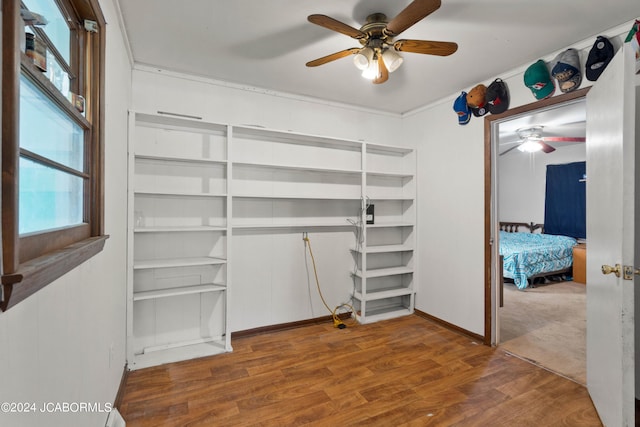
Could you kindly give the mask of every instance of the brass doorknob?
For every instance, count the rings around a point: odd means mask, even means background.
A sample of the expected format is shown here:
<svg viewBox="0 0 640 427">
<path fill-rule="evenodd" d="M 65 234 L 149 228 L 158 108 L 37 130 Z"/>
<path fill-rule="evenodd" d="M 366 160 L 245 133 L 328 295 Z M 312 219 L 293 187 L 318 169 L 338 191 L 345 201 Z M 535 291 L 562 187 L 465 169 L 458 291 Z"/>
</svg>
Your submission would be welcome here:
<svg viewBox="0 0 640 427">
<path fill-rule="evenodd" d="M 621 268 L 620 264 L 616 264 L 615 267 L 614 267 L 607 265 L 602 265 L 601 269 L 603 274 L 609 274 L 613 273 L 617 276 L 615 277 L 620 277 L 621 269 Z"/>
</svg>

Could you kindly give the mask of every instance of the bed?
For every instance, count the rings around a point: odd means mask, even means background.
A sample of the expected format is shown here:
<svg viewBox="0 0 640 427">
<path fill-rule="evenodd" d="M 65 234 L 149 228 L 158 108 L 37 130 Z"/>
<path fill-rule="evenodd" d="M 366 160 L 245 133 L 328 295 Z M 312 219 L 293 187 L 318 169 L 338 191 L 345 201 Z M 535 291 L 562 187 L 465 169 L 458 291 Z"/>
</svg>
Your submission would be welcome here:
<svg viewBox="0 0 640 427">
<path fill-rule="evenodd" d="M 571 274 L 573 259 L 573 247 L 578 243 L 574 237 L 544 234 L 544 228 L 542 224 L 526 223 L 513 223 L 501 222 L 499 239 L 500 245 L 499 249 L 502 262 L 502 270 L 503 278 L 513 279 L 515 285 L 520 289 L 525 289 L 531 284 L 535 278 L 563 274 Z M 539 229 L 541 233 L 534 233 Z"/>
</svg>

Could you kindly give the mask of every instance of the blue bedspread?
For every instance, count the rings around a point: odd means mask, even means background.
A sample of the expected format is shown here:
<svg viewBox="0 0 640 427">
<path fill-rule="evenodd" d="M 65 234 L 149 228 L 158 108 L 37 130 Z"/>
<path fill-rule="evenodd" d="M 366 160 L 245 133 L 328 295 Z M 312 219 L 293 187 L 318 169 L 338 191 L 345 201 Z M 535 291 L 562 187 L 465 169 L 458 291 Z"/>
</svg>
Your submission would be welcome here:
<svg viewBox="0 0 640 427">
<path fill-rule="evenodd" d="M 520 290 L 528 287 L 528 278 L 534 275 L 561 270 L 572 266 L 573 258 L 572 248 L 578 243 L 575 238 L 564 236 L 516 232 L 512 233 L 500 231 L 500 253 L 503 257 L 503 273 L 504 277 L 513 279 L 515 284 Z"/>
</svg>

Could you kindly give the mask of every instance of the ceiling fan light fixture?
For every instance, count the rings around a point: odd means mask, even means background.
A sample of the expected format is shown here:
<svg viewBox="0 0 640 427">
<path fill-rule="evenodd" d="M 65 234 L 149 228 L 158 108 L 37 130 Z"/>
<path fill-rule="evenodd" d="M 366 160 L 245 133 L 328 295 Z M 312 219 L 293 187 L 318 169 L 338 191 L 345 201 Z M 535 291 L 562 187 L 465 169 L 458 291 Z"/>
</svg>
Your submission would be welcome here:
<svg viewBox="0 0 640 427">
<path fill-rule="evenodd" d="M 370 62 L 369 63 L 368 67 L 365 68 L 362 73 L 362 77 L 369 80 L 373 80 L 379 77 L 380 75 L 380 70 L 377 57 L 374 56 Z"/>
<path fill-rule="evenodd" d="M 544 148 L 538 139 L 527 139 L 527 140 L 518 146 L 518 150 L 524 152 L 533 153 L 539 151 L 540 151 Z"/>
<path fill-rule="evenodd" d="M 401 66 L 403 62 L 402 56 L 398 54 L 395 50 L 391 49 L 386 49 L 382 54 L 382 58 L 389 72 L 393 72 Z"/>
<path fill-rule="evenodd" d="M 354 57 L 354 63 L 357 68 L 364 71 L 369 67 L 373 60 L 374 52 L 372 48 L 368 47 L 363 47 Z"/>
</svg>

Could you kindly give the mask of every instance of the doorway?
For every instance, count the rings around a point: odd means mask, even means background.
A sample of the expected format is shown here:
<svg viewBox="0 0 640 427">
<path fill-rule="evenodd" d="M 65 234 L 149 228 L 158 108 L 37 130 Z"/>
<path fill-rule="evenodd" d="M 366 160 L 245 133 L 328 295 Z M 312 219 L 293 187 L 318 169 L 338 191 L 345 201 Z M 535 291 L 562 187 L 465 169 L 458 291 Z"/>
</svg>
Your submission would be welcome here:
<svg viewBox="0 0 640 427">
<path fill-rule="evenodd" d="M 547 164 L 562 163 L 574 160 L 585 160 L 584 143 L 571 147 L 577 141 L 564 141 L 548 142 L 559 149 L 547 154 L 531 154 L 515 149 L 524 143 L 520 131 L 533 129 L 540 125 L 548 126 L 544 135 L 572 136 L 581 131 L 584 136 L 585 108 L 584 99 L 589 87 L 513 109 L 499 115 L 486 117 L 485 122 L 485 260 L 485 337 L 491 336 L 491 345 L 501 345 L 505 350 L 586 385 L 585 341 L 586 331 L 586 286 L 571 281 L 571 273 L 551 277 L 562 281 L 536 280 L 535 285 L 520 289 L 512 283 L 503 284 L 500 262 L 500 221 L 518 222 L 531 225 L 544 223 L 544 174 Z M 500 179 L 501 172 L 509 178 L 505 181 Z M 526 228 L 518 231 L 529 232 Z"/>
</svg>

